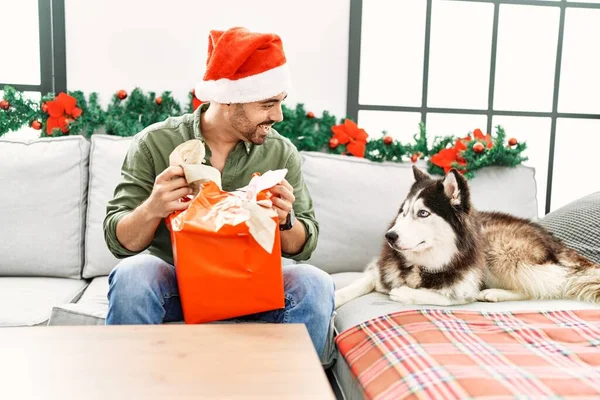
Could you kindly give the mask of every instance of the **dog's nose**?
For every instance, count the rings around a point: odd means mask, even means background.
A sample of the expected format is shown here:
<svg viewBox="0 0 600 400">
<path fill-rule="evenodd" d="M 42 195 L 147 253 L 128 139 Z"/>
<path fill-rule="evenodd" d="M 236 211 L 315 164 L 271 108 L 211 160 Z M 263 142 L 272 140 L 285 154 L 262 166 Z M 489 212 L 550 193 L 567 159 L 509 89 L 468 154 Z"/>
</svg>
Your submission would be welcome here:
<svg viewBox="0 0 600 400">
<path fill-rule="evenodd" d="M 396 232 L 392 231 L 388 231 L 385 235 L 386 239 L 391 243 L 392 243 L 396 242 L 398 238 L 398 234 Z"/>
</svg>

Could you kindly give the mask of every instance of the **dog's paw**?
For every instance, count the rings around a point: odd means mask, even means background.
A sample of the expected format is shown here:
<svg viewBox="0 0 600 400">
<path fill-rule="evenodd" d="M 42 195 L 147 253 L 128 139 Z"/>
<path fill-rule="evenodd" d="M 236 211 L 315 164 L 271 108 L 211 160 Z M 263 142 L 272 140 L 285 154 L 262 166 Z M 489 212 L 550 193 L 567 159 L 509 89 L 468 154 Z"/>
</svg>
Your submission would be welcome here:
<svg viewBox="0 0 600 400">
<path fill-rule="evenodd" d="M 498 289 L 486 289 L 481 291 L 478 293 L 477 298 L 478 301 L 489 302 L 499 302 Z"/>
<path fill-rule="evenodd" d="M 397 302 L 404 304 L 420 304 L 421 297 L 419 291 L 411 288 L 407 286 L 400 286 L 402 287 L 395 288 L 390 291 L 389 294 L 391 300 Z"/>
<path fill-rule="evenodd" d="M 518 293 L 502 289 L 491 288 L 489 289 L 485 289 L 479 292 L 477 299 L 478 301 L 493 302 L 516 301 L 524 299 L 524 296 Z"/>
</svg>

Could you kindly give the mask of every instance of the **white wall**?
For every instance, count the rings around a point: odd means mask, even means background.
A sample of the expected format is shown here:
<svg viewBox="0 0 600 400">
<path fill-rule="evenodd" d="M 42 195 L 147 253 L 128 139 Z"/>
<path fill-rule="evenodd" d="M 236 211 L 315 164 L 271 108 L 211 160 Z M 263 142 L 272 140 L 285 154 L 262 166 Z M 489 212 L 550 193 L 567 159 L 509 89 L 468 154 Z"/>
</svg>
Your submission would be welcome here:
<svg viewBox="0 0 600 400">
<path fill-rule="evenodd" d="M 167 1 L 113 0 L 91 1 L 65 0 L 66 20 L 67 83 L 69 90 L 97 91 L 103 104 L 108 103 L 113 93 L 121 88 L 130 91 L 137 86 L 146 91 L 170 90 L 183 105 L 187 105 L 187 94 L 202 76 L 206 60 L 209 29 L 225 30 L 234 26 L 243 26 L 253 31 L 277 33 L 281 36 L 293 77 L 295 91 L 288 96 L 287 105 L 303 102 L 308 109 L 317 113 L 328 110 L 339 118 L 344 117 L 346 107 L 349 17 L 350 0 L 314 0 L 292 1 L 264 0 L 238 0 L 216 1 L 180 0 Z"/>
</svg>

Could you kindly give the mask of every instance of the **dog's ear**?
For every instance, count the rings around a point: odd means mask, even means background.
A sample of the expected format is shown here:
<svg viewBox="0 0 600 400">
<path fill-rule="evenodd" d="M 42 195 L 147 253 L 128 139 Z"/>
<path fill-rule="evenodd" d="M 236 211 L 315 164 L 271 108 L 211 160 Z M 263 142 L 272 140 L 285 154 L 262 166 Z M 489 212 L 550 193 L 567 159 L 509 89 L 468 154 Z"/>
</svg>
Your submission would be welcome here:
<svg viewBox="0 0 600 400">
<path fill-rule="evenodd" d="M 415 180 L 417 182 L 425 180 L 430 179 L 429 175 L 420 170 L 419 168 L 414 165 L 412 167 Z"/>
<path fill-rule="evenodd" d="M 445 194 L 450 200 L 451 205 L 461 206 L 468 210 L 469 206 L 469 191 L 466 180 L 456 169 L 452 168 L 446 175 L 442 182 Z"/>
</svg>

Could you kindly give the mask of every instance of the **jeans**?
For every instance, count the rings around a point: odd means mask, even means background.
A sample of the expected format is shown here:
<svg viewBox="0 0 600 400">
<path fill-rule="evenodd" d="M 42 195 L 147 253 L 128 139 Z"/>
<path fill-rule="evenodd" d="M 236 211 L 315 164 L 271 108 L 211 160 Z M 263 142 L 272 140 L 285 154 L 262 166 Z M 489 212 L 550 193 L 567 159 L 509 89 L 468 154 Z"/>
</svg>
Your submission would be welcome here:
<svg viewBox="0 0 600 400">
<path fill-rule="evenodd" d="M 152 255 L 140 254 L 123 260 L 113 269 L 109 276 L 109 290 L 108 294 L 109 306 L 106 324 L 160 324 L 164 322 L 174 322 L 184 320 L 178 291 L 175 267 Z M 303 264 L 283 265 L 283 271 L 285 298 L 285 308 L 246 316 L 235 320 L 275 323 L 304 323 L 312 340 L 315 349 L 322 359 L 327 359 L 329 355 L 323 353 L 333 348 L 332 320 L 334 309 L 334 284 L 330 275 L 314 266 Z"/>
</svg>

